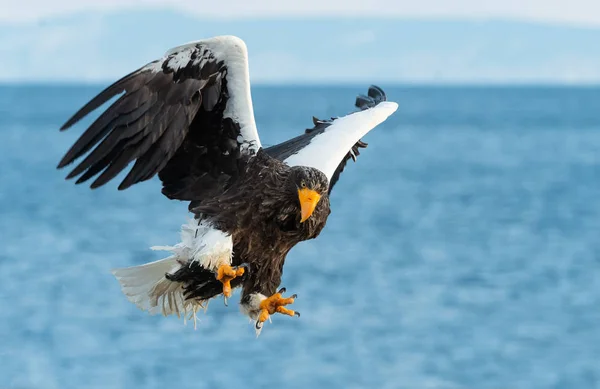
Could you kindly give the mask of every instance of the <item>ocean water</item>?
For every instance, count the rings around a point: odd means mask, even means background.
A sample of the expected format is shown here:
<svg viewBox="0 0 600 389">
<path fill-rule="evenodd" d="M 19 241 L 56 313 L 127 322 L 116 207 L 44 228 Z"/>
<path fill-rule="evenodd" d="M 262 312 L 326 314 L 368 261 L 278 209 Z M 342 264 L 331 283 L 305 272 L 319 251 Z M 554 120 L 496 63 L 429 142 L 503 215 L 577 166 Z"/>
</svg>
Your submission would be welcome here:
<svg viewBox="0 0 600 389">
<path fill-rule="evenodd" d="M 150 246 L 177 243 L 179 228 L 186 218 L 186 205 L 162 198 L 158 179 L 119 193 L 114 183 L 96 191 L 64 181 L 65 172 L 54 169 L 61 156 L 83 129 L 83 125 L 61 134 L 57 128 L 101 87 L 97 86 L 0 86 L 0 389 L 307 388 L 462 388 L 467 389 L 600 388 L 600 88 L 383 87 L 400 108 L 395 115 L 365 138 L 370 145 L 343 174 L 332 196 L 332 214 L 320 238 L 298 245 L 287 258 L 282 286 L 299 295 L 294 308 L 303 313 L 301 319 L 275 316 L 259 338 L 236 304 L 238 292 L 228 308 L 219 300 L 212 301 L 197 330 L 178 319 L 147 315 L 126 300 L 109 270 L 161 258 Z M 263 143 L 274 144 L 311 127 L 311 116 L 326 117 L 350 112 L 356 94 L 365 91 L 366 87 L 254 87 L 256 117 Z"/>
</svg>

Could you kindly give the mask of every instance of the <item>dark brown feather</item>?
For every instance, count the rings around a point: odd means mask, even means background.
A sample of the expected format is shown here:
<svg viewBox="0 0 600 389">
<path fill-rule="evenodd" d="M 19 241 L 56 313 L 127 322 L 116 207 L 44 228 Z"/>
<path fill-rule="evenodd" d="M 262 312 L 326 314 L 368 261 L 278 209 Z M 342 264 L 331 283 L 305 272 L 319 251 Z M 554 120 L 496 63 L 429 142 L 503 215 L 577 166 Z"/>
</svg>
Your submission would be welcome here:
<svg viewBox="0 0 600 389">
<path fill-rule="evenodd" d="M 291 190 L 288 186 L 292 168 L 273 158 L 261 150 L 245 166 L 238 179 L 221 195 L 204 201 L 192 210 L 200 217 L 208 218 L 221 230 L 231 234 L 233 241 L 233 265 L 249 264 L 250 268 L 248 276 L 243 281 L 243 296 L 253 293 L 261 293 L 268 296 L 274 293 L 280 284 L 285 258 L 290 250 L 299 242 L 317 237 L 323 228 L 330 213 L 329 200 L 327 193 L 326 177 L 322 188 L 323 194 L 312 216 L 305 223 L 300 223 L 300 208 L 295 186 Z"/>
<path fill-rule="evenodd" d="M 289 251 L 299 242 L 317 237 L 325 225 L 330 211 L 326 179 L 324 174 L 319 189 L 323 195 L 312 216 L 305 223 L 300 223 L 300 210 L 296 187 L 292 176 L 295 170 L 308 168 L 292 168 L 267 155 L 263 150 L 259 150 L 256 156 L 248 161 L 240 172 L 240 176 L 227 190 L 198 202 L 193 209 L 198 219 L 208 220 L 217 228 L 231 235 L 233 242 L 233 254 L 232 265 L 237 266 L 247 264 L 249 268 L 244 277 L 234 279 L 231 284 L 232 288 L 243 286 L 242 303 L 251 293 L 260 293 L 267 296 L 272 295 L 280 285 L 285 259 Z M 222 284 L 217 280 L 213 271 L 204 268 L 196 262 L 187 263 L 174 273 L 165 275 L 169 280 L 182 283 L 184 288 L 184 294 L 187 299 L 207 300 L 222 293 Z"/>
</svg>

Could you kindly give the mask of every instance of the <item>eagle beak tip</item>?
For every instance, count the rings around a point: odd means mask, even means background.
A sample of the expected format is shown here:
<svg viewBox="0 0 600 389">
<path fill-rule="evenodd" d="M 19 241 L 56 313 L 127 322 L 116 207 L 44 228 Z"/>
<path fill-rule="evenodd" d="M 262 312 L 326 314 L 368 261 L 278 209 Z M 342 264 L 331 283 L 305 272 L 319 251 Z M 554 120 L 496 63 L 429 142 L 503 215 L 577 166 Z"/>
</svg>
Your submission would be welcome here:
<svg viewBox="0 0 600 389">
<path fill-rule="evenodd" d="M 321 195 L 315 191 L 307 188 L 303 188 L 298 191 L 298 195 L 301 209 L 301 217 L 300 222 L 303 223 L 311 216 L 315 209 L 321 197 Z"/>
</svg>

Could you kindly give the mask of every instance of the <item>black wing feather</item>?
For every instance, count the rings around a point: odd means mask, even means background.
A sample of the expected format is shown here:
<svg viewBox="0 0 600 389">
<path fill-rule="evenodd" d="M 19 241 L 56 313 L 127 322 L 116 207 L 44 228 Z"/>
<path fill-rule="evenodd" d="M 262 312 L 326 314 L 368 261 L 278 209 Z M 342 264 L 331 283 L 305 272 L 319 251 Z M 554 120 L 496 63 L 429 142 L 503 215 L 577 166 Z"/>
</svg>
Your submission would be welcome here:
<svg viewBox="0 0 600 389">
<path fill-rule="evenodd" d="M 92 184 L 92 188 L 102 186 L 119 174 L 132 161 L 136 160 L 133 167 L 118 188 L 123 190 L 138 182 L 149 179 L 166 166 L 187 137 L 190 127 L 201 107 L 203 114 L 210 116 L 212 110 L 223 97 L 222 79 L 227 72 L 223 61 L 218 61 L 210 51 L 201 45 L 187 49 L 190 53 L 189 61 L 183 66 L 175 67 L 172 54 L 161 61 L 155 61 L 127 75 L 101 92 L 71 117 L 60 129 L 66 130 L 97 108 L 119 94 L 125 92 L 96 119 L 67 152 L 59 163 L 58 168 L 67 166 L 86 153 L 92 150 L 66 177 L 71 178 L 81 175 L 76 183 L 82 183 L 101 173 Z M 223 119 L 218 116 L 211 121 L 217 122 Z M 215 131 L 210 128 L 204 129 L 200 131 Z"/>
<path fill-rule="evenodd" d="M 142 85 L 143 80 L 137 77 L 143 70 L 145 67 L 137 70 L 123 77 L 105 89 L 78 111 L 62 126 L 60 130 L 63 131 L 71 127 L 80 120 L 115 96 L 128 89 L 131 94 Z M 150 63 L 147 66 L 158 62 L 158 60 Z"/>
</svg>

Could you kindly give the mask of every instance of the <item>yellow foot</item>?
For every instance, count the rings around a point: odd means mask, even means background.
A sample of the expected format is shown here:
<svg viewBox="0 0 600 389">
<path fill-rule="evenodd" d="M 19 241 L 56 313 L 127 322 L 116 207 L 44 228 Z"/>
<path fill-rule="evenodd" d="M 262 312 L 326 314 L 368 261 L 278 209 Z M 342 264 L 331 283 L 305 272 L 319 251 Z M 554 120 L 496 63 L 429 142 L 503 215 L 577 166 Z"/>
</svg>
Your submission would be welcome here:
<svg viewBox="0 0 600 389">
<path fill-rule="evenodd" d="M 271 314 L 277 313 L 300 317 L 300 313 L 296 311 L 291 310 L 284 307 L 286 305 L 292 304 L 297 297 L 296 293 L 288 298 L 283 298 L 281 294 L 286 292 L 286 288 L 281 288 L 278 292 L 267 298 L 260 303 L 260 312 L 255 326 L 257 331 L 261 330 L 264 322 L 269 319 Z"/>
<path fill-rule="evenodd" d="M 217 271 L 216 279 L 223 284 L 223 294 L 225 298 L 225 303 L 227 306 L 227 298 L 231 296 L 232 292 L 231 285 L 231 281 L 236 278 L 241 276 L 245 273 L 247 265 L 243 264 L 239 266 L 233 267 L 229 265 L 220 265 Z"/>
</svg>

